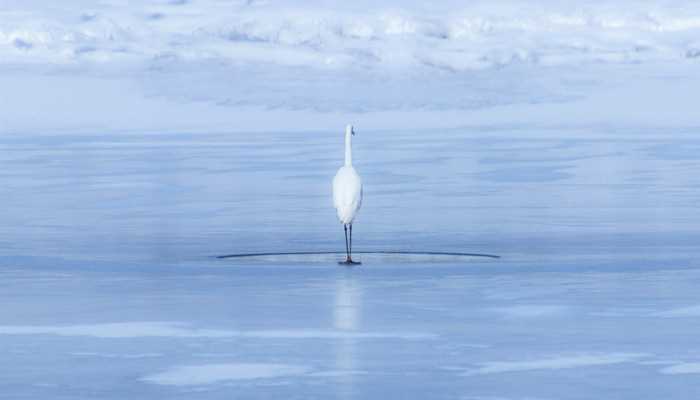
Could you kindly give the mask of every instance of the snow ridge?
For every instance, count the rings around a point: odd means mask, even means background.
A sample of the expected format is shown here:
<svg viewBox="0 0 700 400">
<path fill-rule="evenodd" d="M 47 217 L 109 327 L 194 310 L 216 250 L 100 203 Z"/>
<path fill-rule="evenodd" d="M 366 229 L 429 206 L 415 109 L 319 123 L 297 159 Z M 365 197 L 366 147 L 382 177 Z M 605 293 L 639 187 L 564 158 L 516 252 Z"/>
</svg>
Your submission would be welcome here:
<svg viewBox="0 0 700 400">
<path fill-rule="evenodd" d="M 320 68 L 344 68 L 349 66 L 384 69 L 426 67 L 457 71 L 490 68 L 516 63 L 543 65 L 573 65 L 583 63 L 637 63 L 662 60 L 694 60 L 700 57 L 700 4 L 684 0 L 672 7 L 656 2 L 617 2 L 614 6 L 601 1 L 587 2 L 575 7 L 542 2 L 527 6 L 514 2 L 476 2 L 465 5 L 458 2 L 447 2 L 435 7 L 418 2 L 384 2 L 381 7 L 362 1 L 347 5 L 333 5 L 321 0 L 305 2 L 304 7 L 292 1 L 252 1 L 224 2 L 219 0 L 185 1 L 147 1 L 137 9 L 126 1 L 94 2 L 75 0 L 63 2 L 61 7 L 54 7 L 52 2 L 13 0 L 0 5 L 0 64 L 51 63 L 61 64 L 90 63 L 140 63 L 172 58 L 189 61 L 216 60 L 237 63 L 263 63 Z"/>
</svg>

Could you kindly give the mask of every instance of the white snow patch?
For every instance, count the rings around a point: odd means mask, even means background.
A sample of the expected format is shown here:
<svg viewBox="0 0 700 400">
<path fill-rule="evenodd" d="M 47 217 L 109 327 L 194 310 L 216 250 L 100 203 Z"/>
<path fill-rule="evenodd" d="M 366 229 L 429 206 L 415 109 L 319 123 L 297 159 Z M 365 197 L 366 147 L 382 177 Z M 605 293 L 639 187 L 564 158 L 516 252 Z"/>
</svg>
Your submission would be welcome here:
<svg viewBox="0 0 700 400">
<path fill-rule="evenodd" d="M 296 365 L 282 364 L 248 363 L 224 363 L 220 364 L 212 364 L 185 366 L 173 367 L 163 372 L 143 377 L 141 381 L 155 384 L 164 385 L 184 386 L 191 385 L 202 385 L 211 384 L 224 381 L 271 378 L 287 376 L 302 375 L 310 371 L 309 367 Z"/>
<path fill-rule="evenodd" d="M 126 354 L 110 353 L 88 352 L 74 352 L 69 354 L 74 356 L 89 357 L 109 358 L 130 359 L 153 358 L 163 356 L 163 353 L 146 353 Z"/>
<path fill-rule="evenodd" d="M 554 305 L 519 305 L 521 306 L 503 307 L 495 308 L 492 310 L 507 317 L 516 318 L 527 318 L 551 316 L 563 314 L 566 310 L 566 307 Z"/>
<path fill-rule="evenodd" d="M 500 361 L 483 363 L 481 367 L 464 373 L 465 376 L 497 373 L 545 370 L 554 370 L 594 366 L 625 363 L 646 357 L 648 355 L 641 353 L 608 353 L 606 354 L 587 354 L 571 356 L 566 356 L 524 361 Z"/>
<path fill-rule="evenodd" d="M 353 375 L 364 375 L 369 373 L 367 371 L 355 370 L 327 370 L 329 371 L 315 372 L 307 375 L 317 377 L 341 377 Z"/>
<path fill-rule="evenodd" d="M 692 306 L 684 307 L 657 313 L 656 316 L 673 318 L 676 317 L 700 317 L 700 305 L 696 305 Z"/>
<path fill-rule="evenodd" d="M 195 338 L 199 337 L 214 338 L 227 338 L 231 337 L 261 339 L 343 339 L 347 338 L 360 339 L 406 339 L 410 340 L 429 339 L 434 339 L 436 335 L 429 333 L 399 332 L 355 332 L 331 330 L 300 329 L 296 330 L 256 330 L 246 331 L 194 328 L 184 323 L 172 322 L 124 322 L 120 323 L 87 324 L 58 326 L 0 326 L 0 335 L 48 335 L 71 336 L 85 336 L 101 338 L 175 337 L 180 338 Z"/>
<path fill-rule="evenodd" d="M 658 309 L 646 307 L 617 307 L 599 311 L 590 312 L 589 315 L 599 317 L 646 317 L 650 315 L 655 315 Z"/>
<path fill-rule="evenodd" d="M 692 363 L 682 363 L 667 367 L 660 370 L 661 373 L 666 374 L 700 374 L 700 362 L 696 362 Z"/>
<path fill-rule="evenodd" d="M 122 322 L 119 323 L 85 324 L 57 326 L 46 325 L 42 326 L 0 326 L 0 334 L 9 335 L 48 335 L 71 336 L 86 336 L 102 338 L 126 338 L 149 337 L 231 337 L 235 332 L 222 330 L 202 329 L 190 328 L 184 324 L 167 322 Z"/>
<path fill-rule="evenodd" d="M 462 397 L 459 399 L 464 400 L 544 400 L 543 398 L 529 397 L 512 397 L 490 396 L 468 396 L 466 397 Z"/>
</svg>

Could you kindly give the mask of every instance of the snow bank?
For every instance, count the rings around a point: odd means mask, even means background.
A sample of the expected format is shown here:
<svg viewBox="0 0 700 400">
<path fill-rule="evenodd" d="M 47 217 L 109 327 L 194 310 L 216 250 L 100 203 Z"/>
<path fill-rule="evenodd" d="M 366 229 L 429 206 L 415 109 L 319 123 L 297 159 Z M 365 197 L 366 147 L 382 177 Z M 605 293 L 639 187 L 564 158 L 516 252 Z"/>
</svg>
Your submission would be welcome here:
<svg viewBox="0 0 700 400">
<path fill-rule="evenodd" d="M 700 125 L 695 109 L 700 91 L 690 89 L 700 83 L 700 3 L 680 0 L 671 5 L 661 1 L 587 1 L 569 5 L 554 1 L 442 2 L 397 1 L 336 3 L 322 0 L 295 1 L 152 0 L 140 2 L 71 0 L 58 3 L 41 0 L 5 0 L 0 5 L 0 133 L 82 133 L 168 131 L 220 131 L 330 130 L 351 122 L 372 129 L 432 129 L 481 125 L 596 126 L 676 126 L 684 129 Z"/>
<path fill-rule="evenodd" d="M 678 1 L 672 7 L 657 1 L 619 2 L 588 1 L 575 6 L 542 1 L 526 5 L 513 1 L 489 2 L 448 2 L 429 6 L 422 2 L 384 2 L 379 6 L 368 0 L 341 5 L 319 0 L 303 3 L 288 1 L 143 1 L 138 8 L 123 0 L 97 3 L 77 0 L 62 2 L 60 7 L 49 1 L 12 1 L 0 4 L 0 63 L 15 63 L 148 62 L 164 58 L 191 60 L 221 60 L 238 63 L 263 63 L 320 68 L 360 67 L 389 69 L 422 66 L 450 70 L 473 70 L 518 63 L 542 65 L 579 64 L 583 62 L 636 63 L 652 60 L 688 60 L 700 57 L 700 4 L 688 0 Z"/>
</svg>

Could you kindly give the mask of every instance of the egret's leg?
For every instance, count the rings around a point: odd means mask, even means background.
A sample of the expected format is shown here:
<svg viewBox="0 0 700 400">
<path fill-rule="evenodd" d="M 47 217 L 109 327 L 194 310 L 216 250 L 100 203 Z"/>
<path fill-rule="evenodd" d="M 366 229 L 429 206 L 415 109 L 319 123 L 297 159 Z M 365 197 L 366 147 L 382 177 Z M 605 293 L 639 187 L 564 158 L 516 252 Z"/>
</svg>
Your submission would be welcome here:
<svg viewBox="0 0 700 400">
<path fill-rule="evenodd" d="M 350 260 L 350 251 L 348 241 L 348 226 L 344 224 L 345 237 L 346 251 L 346 259 L 349 260 Z"/>
<path fill-rule="evenodd" d="M 351 261 L 352 251 L 352 224 L 350 224 L 349 227 L 350 236 L 349 237 L 349 258 Z"/>
</svg>

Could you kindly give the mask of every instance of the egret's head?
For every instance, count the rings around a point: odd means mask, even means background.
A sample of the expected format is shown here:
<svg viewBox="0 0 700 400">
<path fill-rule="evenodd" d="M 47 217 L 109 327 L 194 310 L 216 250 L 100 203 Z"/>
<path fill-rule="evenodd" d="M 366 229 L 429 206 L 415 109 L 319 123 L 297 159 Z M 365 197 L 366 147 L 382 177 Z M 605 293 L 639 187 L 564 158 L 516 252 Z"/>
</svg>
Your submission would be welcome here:
<svg viewBox="0 0 700 400">
<path fill-rule="evenodd" d="M 346 134 L 356 135 L 355 134 L 355 132 L 353 126 L 349 124 L 349 125 L 346 126 Z"/>
</svg>

